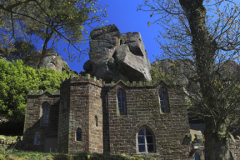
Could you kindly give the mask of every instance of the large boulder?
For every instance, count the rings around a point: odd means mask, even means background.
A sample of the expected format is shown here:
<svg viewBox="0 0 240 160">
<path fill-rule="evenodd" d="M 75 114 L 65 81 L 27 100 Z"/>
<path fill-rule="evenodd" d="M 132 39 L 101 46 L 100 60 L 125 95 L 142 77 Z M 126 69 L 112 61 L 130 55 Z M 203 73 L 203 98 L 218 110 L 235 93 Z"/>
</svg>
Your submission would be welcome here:
<svg viewBox="0 0 240 160">
<path fill-rule="evenodd" d="M 127 81 L 151 81 L 150 69 L 151 71 L 151 65 L 146 53 L 144 45 L 142 39 L 141 34 L 137 32 L 121 34 L 118 28 L 114 25 L 109 25 L 107 26 L 101 27 L 92 31 L 90 35 L 92 39 L 90 42 L 90 47 L 89 58 L 91 59 L 84 64 L 84 68 L 85 72 L 81 74 L 89 73 L 94 76 L 101 78 L 107 82 L 122 80 Z"/>
</svg>

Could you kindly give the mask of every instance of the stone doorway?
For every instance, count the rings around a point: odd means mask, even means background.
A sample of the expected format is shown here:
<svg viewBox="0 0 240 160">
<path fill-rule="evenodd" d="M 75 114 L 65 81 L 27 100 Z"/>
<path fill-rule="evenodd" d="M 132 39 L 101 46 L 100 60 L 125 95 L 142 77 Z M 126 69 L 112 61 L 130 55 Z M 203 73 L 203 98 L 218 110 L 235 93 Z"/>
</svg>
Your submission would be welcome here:
<svg viewBox="0 0 240 160">
<path fill-rule="evenodd" d="M 49 153 L 56 152 L 57 152 L 57 135 L 47 135 L 46 134 L 45 139 L 44 143 L 45 141 L 44 146 L 44 152 L 48 153 L 51 152 Z"/>
</svg>

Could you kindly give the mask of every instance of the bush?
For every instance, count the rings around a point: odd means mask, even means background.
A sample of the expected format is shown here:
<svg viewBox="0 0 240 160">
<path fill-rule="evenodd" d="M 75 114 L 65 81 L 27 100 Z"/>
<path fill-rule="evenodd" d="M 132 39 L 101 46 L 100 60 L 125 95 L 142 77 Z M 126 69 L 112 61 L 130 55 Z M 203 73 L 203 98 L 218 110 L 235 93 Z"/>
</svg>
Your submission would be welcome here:
<svg viewBox="0 0 240 160">
<path fill-rule="evenodd" d="M 24 118 L 26 107 L 27 93 L 28 95 L 29 90 L 56 90 L 60 89 L 60 85 L 66 78 L 70 76 L 66 71 L 60 72 L 47 68 L 34 69 L 28 66 L 24 65 L 22 60 L 18 60 L 10 62 L 0 59 L 0 89 L 1 87 L 0 94 L 0 113 L 6 116 L 10 121 L 17 122 L 24 122 Z"/>
</svg>

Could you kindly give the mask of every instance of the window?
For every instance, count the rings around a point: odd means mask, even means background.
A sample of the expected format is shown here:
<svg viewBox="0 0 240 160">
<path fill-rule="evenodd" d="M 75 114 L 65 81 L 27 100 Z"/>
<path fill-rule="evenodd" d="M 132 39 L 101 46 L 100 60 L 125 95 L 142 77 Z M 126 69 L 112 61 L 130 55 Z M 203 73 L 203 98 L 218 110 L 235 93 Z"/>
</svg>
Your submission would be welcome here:
<svg viewBox="0 0 240 160">
<path fill-rule="evenodd" d="M 76 132 L 76 141 L 82 141 L 82 132 L 80 128 L 78 128 Z"/>
<path fill-rule="evenodd" d="M 95 116 L 95 126 L 98 126 L 98 118 L 99 117 Z"/>
<path fill-rule="evenodd" d="M 34 138 L 34 145 L 40 145 L 40 133 L 38 132 L 36 132 Z"/>
<path fill-rule="evenodd" d="M 159 90 L 159 96 L 161 108 L 161 113 L 170 113 L 170 111 L 168 103 L 168 98 L 166 90 Z"/>
<path fill-rule="evenodd" d="M 137 137 L 138 147 L 138 152 L 149 153 L 153 153 L 155 150 L 154 140 L 154 136 L 151 130 L 146 127 L 142 127 L 138 133 Z"/>
<path fill-rule="evenodd" d="M 196 159 L 194 160 L 200 160 L 200 158 L 198 154 L 195 154 L 194 158 Z"/>
<path fill-rule="evenodd" d="M 47 126 L 49 121 L 49 113 L 50 107 L 48 103 L 43 103 L 41 110 L 41 118 L 40 125 L 43 126 Z"/>
<path fill-rule="evenodd" d="M 119 90 L 117 93 L 118 103 L 118 108 L 119 112 L 121 115 L 125 115 L 126 113 L 126 103 L 125 96 L 126 98 L 125 93 L 123 90 Z"/>
</svg>

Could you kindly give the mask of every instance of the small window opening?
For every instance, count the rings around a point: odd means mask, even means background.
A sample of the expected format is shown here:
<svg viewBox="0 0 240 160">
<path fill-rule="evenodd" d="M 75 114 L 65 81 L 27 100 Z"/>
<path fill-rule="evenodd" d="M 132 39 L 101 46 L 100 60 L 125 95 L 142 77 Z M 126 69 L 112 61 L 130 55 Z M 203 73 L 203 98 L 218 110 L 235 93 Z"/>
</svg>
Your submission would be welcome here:
<svg viewBox="0 0 240 160">
<path fill-rule="evenodd" d="M 50 105 L 47 103 L 43 103 L 41 110 L 41 116 L 40 125 L 43 126 L 47 126 L 49 121 L 49 117 Z"/>
<path fill-rule="evenodd" d="M 98 126 L 98 118 L 99 117 L 95 116 L 95 126 Z"/>
<path fill-rule="evenodd" d="M 200 158 L 198 154 L 195 154 L 194 158 L 196 159 L 194 160 L 200 160 Z"/>
<path fill-rule="evenodd" d="M 126 115 L 127 114 L 126 107 L 126 96 L 124 91 L 123 90 L 119 90 L 117 93 L 118 103 L 118 108 L 120 115 Z"/>
<path fill-rule="evenodd" d="M 82 141 L 82 131 L 79 127 L 76 132 L 76 141 Z"/>
<path fill-rule="evenodd" d="M 40 133 L 38 132 L 36 132 L 34 138 L 34 145 L 40 145 Z"/>
<path fill-rule="evenodd" d="M 167 92 L 164 90 L 159 90 L 159 96 L 161 108 L 161 113 L 170 113 L 170 111 L 168 103 L 168 99 Z"/>
</svg>

